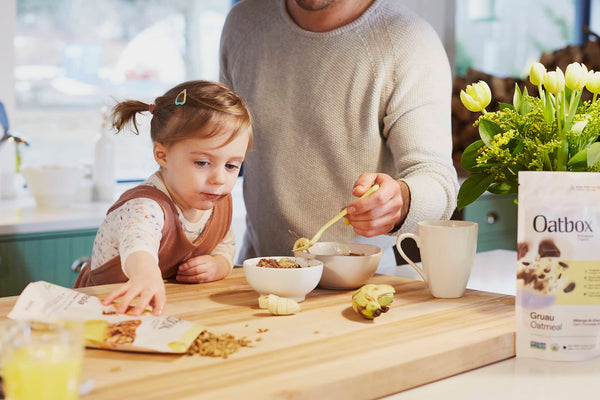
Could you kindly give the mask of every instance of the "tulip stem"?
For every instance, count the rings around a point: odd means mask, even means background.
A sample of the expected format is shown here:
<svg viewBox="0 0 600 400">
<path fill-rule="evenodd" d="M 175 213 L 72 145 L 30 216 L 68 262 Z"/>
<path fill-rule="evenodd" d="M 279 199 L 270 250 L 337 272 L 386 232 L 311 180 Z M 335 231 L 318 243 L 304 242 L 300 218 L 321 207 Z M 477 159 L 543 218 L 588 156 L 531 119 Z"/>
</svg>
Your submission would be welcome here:
<svg viewBox="0 0 600 400">
<path fill-rule="evenodd" d="M 558 132 L 562 142 L 563 131 L 562 133 L 561 121 L 564 117 L 564 103 L 565 99 L 564 92 L 561 92 L 557 94 L 556 103 L 556 116 Z"/>
<path fill-rule="evenodd" d="M 560 123 L 565 117 L 565 105 L 566 97 L 564 91 L 557 94 L 557 110 L 556 108 L 557 116 L 557 127 L 559 136 L 560 144 L 557 153 L 557 163 L 556 170 L 561 171 L 565 171 L 568 152 L 568 144 L 566 141 L 566 135 L 564 131 L 564 125 Z"/>
</svg>

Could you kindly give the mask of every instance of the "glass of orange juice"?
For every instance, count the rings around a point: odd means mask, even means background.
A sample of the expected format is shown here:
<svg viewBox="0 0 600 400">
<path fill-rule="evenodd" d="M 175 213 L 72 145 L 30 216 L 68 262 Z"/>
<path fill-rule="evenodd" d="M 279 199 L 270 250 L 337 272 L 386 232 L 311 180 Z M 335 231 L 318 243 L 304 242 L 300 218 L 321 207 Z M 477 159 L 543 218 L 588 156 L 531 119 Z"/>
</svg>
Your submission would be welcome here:
<svg viewBox="0 0 600 400">
<path fill-rule="evenodd" d="M 76 322 L 48 323 L 20 321 L 11 321 L 0 326 L 0 359 L 3 387 L 4 393 L 7 399 L 15 400 L 36 399 L 61 400 L 69 400 L 78 399 L 79 386 L 83 356 L 83 325 Z"/>
</svg>

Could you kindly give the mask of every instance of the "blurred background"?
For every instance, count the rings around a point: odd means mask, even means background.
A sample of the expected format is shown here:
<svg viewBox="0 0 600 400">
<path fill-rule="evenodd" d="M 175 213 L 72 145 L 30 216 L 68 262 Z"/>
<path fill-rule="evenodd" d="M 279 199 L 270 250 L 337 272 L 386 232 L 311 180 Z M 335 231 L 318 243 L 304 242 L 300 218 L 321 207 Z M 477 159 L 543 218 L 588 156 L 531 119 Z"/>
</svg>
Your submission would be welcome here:
<svg viewBox="0 0 600 400">
<path fill-rule="evenodd" d="M 221 29 L 228 11 L 236 1 L 229 0 L 53 0 L 1 0 L 0 5 L 0 99 L 7 107 L 13 133 L 18 133 L 32 144 L 22 151 L 23 164 L 46 164 L 70 162 L 84 165 L 92 163 L 94 145 L 100 131 L 103 107 L 112 107 L 115 102 L 129 98 L 151 101 L 174 84 L 191 79 L 218 80 L 218 49 Z M 404 2 L 431 22 L 445 45 L 456 78 L 474 76 L 523 79 L 527 74 L 529 64 L 554 51 L 571 46 L 580 46 L 597 38 L 583 30 L 600 31 L 600 0 L 397 0 Z M 117 140 L 117 178 L 122 181 L 143 179 L 155 170 L 146 120 L 140 118 L 142 134 L 122 133 Z"/>
</svg>

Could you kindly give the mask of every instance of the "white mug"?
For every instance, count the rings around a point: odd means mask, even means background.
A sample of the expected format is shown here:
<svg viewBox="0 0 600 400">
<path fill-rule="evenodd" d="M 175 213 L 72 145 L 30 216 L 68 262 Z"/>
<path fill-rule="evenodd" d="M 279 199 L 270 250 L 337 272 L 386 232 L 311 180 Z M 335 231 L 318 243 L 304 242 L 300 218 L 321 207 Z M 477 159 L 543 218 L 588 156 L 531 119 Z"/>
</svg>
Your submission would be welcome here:
<svg viewBox="0 0 600 400">
<path fill-rule="evenodd" d="M 478 224 L 473 222 L 453 220 L 440 220 L 418 222 L 418 234 L 408 233 L 401 234 L 398 238 L 396 244 L 398 250 L 401 255 L 419 274 L 428 285 L 432 296 L 439 298 L 457 298 L 463 296 L 471 271 L 477 246 Z M 421 256 L 421 267 L 414 263 L 402 250 L 401 243 L 406 238 L 414 238 Z"/>
</svg>

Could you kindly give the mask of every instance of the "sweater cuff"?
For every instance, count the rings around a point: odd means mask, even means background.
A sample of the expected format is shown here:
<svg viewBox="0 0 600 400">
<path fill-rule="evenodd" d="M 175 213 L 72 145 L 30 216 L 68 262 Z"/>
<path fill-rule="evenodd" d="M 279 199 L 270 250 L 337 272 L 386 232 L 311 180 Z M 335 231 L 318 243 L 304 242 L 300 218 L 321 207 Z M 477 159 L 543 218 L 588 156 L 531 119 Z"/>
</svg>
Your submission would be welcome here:
<svg viewBox="0 0 600 400">
<path fill-rule="evenodd" d="M 440 186 L 439 182 L 433 178 L 421 175 L 417 177 L 409 177 L 401 179 L 408 185 L 410 191 L 410 207 L 403 224 L 396 230 L 390 234 L 397 235 L 407 232 L 417 232 L 418 223 L 427 220 L 443 219 L 447 206 L 446 202 L 447 194 Z"/>
</svg>

